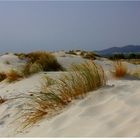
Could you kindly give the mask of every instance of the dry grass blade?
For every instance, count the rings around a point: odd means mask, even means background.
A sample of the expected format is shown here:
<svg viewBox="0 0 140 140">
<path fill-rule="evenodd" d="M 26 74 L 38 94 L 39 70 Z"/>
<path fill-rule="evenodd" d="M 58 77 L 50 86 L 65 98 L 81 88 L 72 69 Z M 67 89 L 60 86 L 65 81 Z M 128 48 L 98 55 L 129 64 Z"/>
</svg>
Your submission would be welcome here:
<svg viewBox="0 0 140 140">
<path fill-rule="evenodd" d="M 44 71 L 55 70 L 62 70 L 62 68 L 59 63 L 58 63 L 56 58 L 50 53 L 45 52 L 41 51 L 37 51 L 35 52 L 29 53 L 27 56 L 30 62 L 32 63 L 36 63 L 41 65 Z"/>
<path fill-rule="evenodd" d="M 27 110 L 28 109 L 23 110 L 23 116 L 19 118 L 22 119 L 20 118 L 25 118 L 23 122 L 22 123 L 22 129 L 27 128 L 25 127 L 29 127 L 31 126 L 42 119 L 45 115 L 51 115 L 53 111 L 57 112 L 57 110 L 60 110 L 58 109 L 65 105 L 64 101 L 58 96 L 53 93 L 48 93 L 41 92 L 37 93 L 34 93 L 30 98 L 30 103 L 28 103 L 28 107 L 29 105 L 31 109 Z"/>
<path fill-rule="evenodd" d="M 20 127 L 19 129 L 18 127 L 19 131 L 21 128 L 23 130 L 23 129 L 31 127 L 31 126 L 37 122 L 42 119 L 42 117 L 46 115 L 48 113 L 43 110 L 39 108 L 36 108 L 33 110 L 34 109 L 30 110 L 26 109 L 28 110 L 24 110 L 23 114 L 25 114 L 21 116 L 17 119 L 23 119 L 22 123 Z"/>
</svg>

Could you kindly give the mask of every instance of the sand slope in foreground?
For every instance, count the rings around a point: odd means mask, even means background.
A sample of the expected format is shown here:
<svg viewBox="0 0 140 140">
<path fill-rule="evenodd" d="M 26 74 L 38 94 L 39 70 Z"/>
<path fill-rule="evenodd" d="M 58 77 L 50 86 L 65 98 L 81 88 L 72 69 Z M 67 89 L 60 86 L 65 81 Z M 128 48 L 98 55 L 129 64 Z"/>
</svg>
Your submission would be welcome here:
<svg viewBox="0 0 140 140">
<path fill-rule="evenodd" d="M 109 81 L 108 86 L 98 90 L 90 93 L 86 98 L 82 100 L 76 101 L 68 107 L 69 108 L 59 115 L 50 120 L 43 120 L 39 127 L 35 127 L 28 133 L 23 135 L 26 137 L 129 137 L 140 136 L 140 128 L 139 130 L 140 122 L 140 110 L 139 112 L 140 104 L 140 85 L 139 81 L 135 80 L 131 81 L 127 80 L 118 80 L 116 81 Z"/>
</svg>

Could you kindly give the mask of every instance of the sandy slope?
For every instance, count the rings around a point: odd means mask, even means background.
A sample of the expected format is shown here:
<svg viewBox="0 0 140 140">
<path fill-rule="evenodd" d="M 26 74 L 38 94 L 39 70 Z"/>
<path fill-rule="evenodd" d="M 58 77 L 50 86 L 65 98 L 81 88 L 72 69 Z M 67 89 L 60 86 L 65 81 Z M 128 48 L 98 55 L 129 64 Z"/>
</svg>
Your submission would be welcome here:
<svg viewBox="0 0 140 140">
<path fill-rule="evenodd" d="M 140 110 L 139 112 L 140 104 L 140 81 L 127 78 L 128 79 L 112 79 L 109 71 L 112 67 L 112 62 L 105 59 L 95 60 L 96 63 L 102 65 L 104 69 L 109 80 L 106 86 L 96 91 L 91 92 L 88 96 L 81 100 L 75 100 L 68 106 L 58 115 L 48 120 L 47 117 L 33 127 L 25 132 L 22 132 L 17 134 L 15 130 L 19 125 L 17 121 L 15 120 L 15 116 L 22 107 L 25 106 L 25 99 L 21 98 L 14 100 L 10 100 L 0 105 L 0 137 L 120 137 L 127 137 L 140 136 Z M 6 81 L 0 82 L 0 95 L 4 98 L 12 98 L 23 95 L 24 96 L 31 91 L 38 91 L 43 77 L 46 73 L 40 73 L 32 76 L 26 79 L 9 84 Z M 16 68 L 24 64 L 16 57 L 11 54 L 10 55 L 0 56 L 0 66 L 3 68 L 2 71 L 7 69 Z M 85 61 L 85 60 L 79 57 L 63 56 L 62 58 L 63 52 L 62 54 L 56 55 L 60 63 L 67 69 L 72 63 L 79 63 Z M 62 72 L 47 72 L 48 76 L 55 78 L 59 77 Z M 131 64 L 126 63 L 131 71 L 137 67 Z M 5 63 L 6 61 L 10 61 L 10 64 Z M 13 121 L 15 123 L 10 123 Z"/>
<path fill-rule="evenodd" d="M 12 69 L 17 69 L 23 65 L 24 65 L 25 61 L 21 60 L 16 56 L 13 54 L 7 54 L 0 56 L 0 72 L 6 72 Z"/>
<path fill-rule="evenodd" d="M 108 86 L 98 90 L 90 93 L 86 98 L 82 100 L 76 101 L 67 108 L 64 112 L 50 120 L 43 120 L 39 127 L 34 127 L 29 133 L 24 135 L 19 136 L 32 137 L 129 137 L 140 136 L 140 110 L 139 112 L 140 104 L 140 85 L 139 81 L 119 80 L 117 81 L 109 81 Z"/>
</svg>

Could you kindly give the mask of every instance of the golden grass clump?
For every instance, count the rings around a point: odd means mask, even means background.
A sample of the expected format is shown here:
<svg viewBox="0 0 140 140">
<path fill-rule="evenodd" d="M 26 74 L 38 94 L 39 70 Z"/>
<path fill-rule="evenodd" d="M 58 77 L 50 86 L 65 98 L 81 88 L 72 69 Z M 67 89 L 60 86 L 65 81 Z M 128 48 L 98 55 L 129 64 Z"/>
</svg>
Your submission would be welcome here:
<svg viewBox="0 0 140 140">
<path fill-rule="evenodd" d="M 10 83 L 18 80 L 23 77 L 16 71 L 12 69 L 13 70 L 11 70 L 8 72 L 6 74 L 7 81 Z"/>
<path fill-rule="evenodd" d="M 41 51 L 35 51 L 37 52 L 32 52 L 27 55 L 27 59 L 28 58 L 30 63 L 35 63 L 41 65 L 41 66 L 44 72 L 45 71 L 56 71 L 61 70 L 63 69 L 61 65 L 58 63 L 56 58 L 50 53 L 45 52 Z"/>
<path fill-rule="evenodd" d="M 58 86 L 57 91 L 59 91 L 61 97 L 68 101 L 68 102 L 73 99 L 85 96 L 87 92 L 94 90 L 95 90 L 100 87 L 104 85 L 105 85 L 105 78 L 104 73 L 102 68 L 98 66 L 93 62 L 91 61 L 87 61 L 87 62 L 82 64 L 76 65 L 72 65 L 72 67 L 70 69 L 68 74 L 63 74 L 58 80 Z"/>
<path fill-rule="evenodd" d="M 127 73 L 127 68 L 120 60 L 116 60 L 118 61 L 115 61 L 114 65 L 114 69 L 113 74 L 115 77 L 120 78 L 126 75 Z"/>
<path fill-rule="evenodd" d="M 6 74 L 4 72 L 0 72 L 0 82 L 6 79 Z"/>
<path fill-rule="evenodd" d="M 42 71 L 54 71 L 63 70 L 62 66 L 58 63 L 56 58 L 50 53 L 45 52 L 41 51 L 35 51 L 37 52 L 32 52 L 26 55 L 27 63 L 23 69 L 22 72 L 25 77 L 26 77 L 32 74 Z"/>
<path fill-rule="evenodd" d="M 35 92 L 31 94 L 31 97 L 30 104 L 32 103 L 32 105 L 29 105 L 31 107 L 30 111 L 26 113 L 26 110 L 23 115 L 24 116 L 25 116 L 23 123 L 24 128 L 28 126 L 32 126 L 32 125 L 40 120 L 45 116 L 43 115 L 51 116 L 53 113 L 53 115 L 63 108 L 66 105 L 74 99 L 76 99 L 80 97 L 83 97 L 90 91 L 96 90 L 98 88 L 105 85 L 106 84 L 106 80 L 105 78 L 103 69 L 95 64 L 95 63 L 91 61 L 90 61 L 85 62 L 85 63 L 77 65 L 73 65 L 67 73 L 60 75 L 60 78 L 59 78 L 55 80 L 52 79 L 47 77 L 42 84 L 41 92 Z"/>
</svg>

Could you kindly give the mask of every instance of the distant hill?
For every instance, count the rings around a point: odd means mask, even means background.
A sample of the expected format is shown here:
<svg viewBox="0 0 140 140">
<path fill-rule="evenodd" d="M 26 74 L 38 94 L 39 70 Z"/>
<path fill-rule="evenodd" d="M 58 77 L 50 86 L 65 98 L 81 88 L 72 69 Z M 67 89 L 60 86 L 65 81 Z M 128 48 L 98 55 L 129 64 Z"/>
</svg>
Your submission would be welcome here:
<svg viewBox="0 0 140 140">
<path fill-rule="evenodd" d="M 97 54 L 102 55 L 110 55 L 120 53 L 126 54 L 131 53 L 140 53 L 140 45 L 126 45 L 128 46 L 120 47 L 114 47 L 106 49 L 99 51 L 95 51 Z"/>
</svg>

